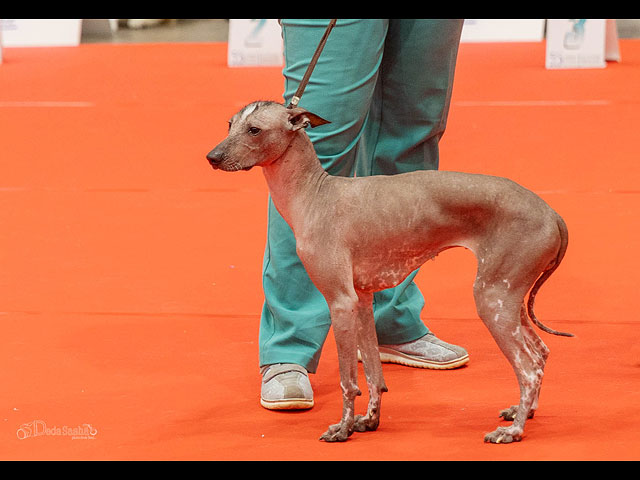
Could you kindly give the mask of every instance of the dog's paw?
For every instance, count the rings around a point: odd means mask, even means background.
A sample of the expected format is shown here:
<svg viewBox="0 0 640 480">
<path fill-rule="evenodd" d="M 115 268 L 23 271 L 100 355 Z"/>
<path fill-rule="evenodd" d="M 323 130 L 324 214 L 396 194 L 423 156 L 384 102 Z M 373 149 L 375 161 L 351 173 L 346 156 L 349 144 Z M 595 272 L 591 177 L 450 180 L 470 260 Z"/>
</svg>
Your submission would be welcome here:
<svg viewBox="0 0 640 480">
<path fill-rule="evenodd" d="M 510 408 L 504 409 L 499 412 L 499 417 L 502 418 L 507 421 L 513 421 L 518 411 L 518 406 L 511 406 Z"/>
<path fill-rule="evenodd" d="M 519 407 L 516 405 L 510 407 L 499 412 L 499 417 L 507 421 L 513 421 L 518 413 Z M 527 419 L 532 419 L 536 410 L 530 410 L 527 415 Z"/>
<path fill-rule="evenodd" d="M 522 432 L 517 430 L 510 427 L 499 427 L 493 432 L 489 433 L 485 435 L 484 440 L 487 443 L 493 443 L 497 444 L 502 443 L 509 443 L 518 442 L 522 440 Z"/>
<path fill-rule="evenodd" d="M 373 418 L 368 415 L 365 416 L 361 415 L 356 415 L 354 423 L 354 430 L 358 432 L 374 431 L 378 428 L 379 422 L 379 418 Z"/>
<path fill-rule="evenodd" d="M 339 424 L 331 425 L 328 429 L 320 438 L 321 441 L 330 442 L 342 442 L 346 441 L 353 431 L 353 429 L 346 426 L 341 423 Z"/>
</svg>

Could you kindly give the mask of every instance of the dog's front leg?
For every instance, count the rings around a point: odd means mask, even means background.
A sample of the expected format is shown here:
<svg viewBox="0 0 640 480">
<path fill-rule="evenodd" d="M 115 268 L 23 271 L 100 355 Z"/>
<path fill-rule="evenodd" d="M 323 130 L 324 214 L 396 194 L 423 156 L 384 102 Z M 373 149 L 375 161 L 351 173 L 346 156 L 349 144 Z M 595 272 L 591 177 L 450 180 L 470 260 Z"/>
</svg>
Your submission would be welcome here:
<svg viewBox="0 0 640 480">
<path fill-rule="evenodd" d="M 360 432 L 376 430 L 379 424 L 380 416 L 381 395 L 388 390 L 384 381 L 373 314 L 373 294 L 369 293 L 359 292 L 358 319 L 358 346 L 361 353 L 369 394 L 369 401 L 366 415 L 356 415 L 354 430 Z"/>
<path fill-rule="evenodd" d="M 337 348 L 340 374 L 340 382 L 343 398 L 343 411 L 340 423 L 331 426 L 319 439 L 329 442 L 345 441 L 354 432 L 354 403 L 355 397 L 361 394 L 357 384 L 357 352 L 356 327 L 358 300 L 354 291 L 353 294 L 343 294 L 326 300 L 330 309 L 331 321 Z"/>
</svg>

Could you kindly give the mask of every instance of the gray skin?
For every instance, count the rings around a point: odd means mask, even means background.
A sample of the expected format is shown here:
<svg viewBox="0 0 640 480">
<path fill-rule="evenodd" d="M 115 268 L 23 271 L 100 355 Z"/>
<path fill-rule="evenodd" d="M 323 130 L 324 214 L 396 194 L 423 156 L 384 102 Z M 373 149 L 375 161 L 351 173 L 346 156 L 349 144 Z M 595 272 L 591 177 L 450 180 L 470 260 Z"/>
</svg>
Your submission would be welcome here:
<svg viewBox="0 0 640 480">
<path fill-rule="evenodd" d="M 540 286 L 558 266 L 566 250 L 568 234 L 564 220 L 538 196 L 510 180 L 491 176 L 442 171 L 419 171 L 394 175 L 351 178 L 331 176 L 323 169 L 304 128 L 330 123 L 300 107 L 288 108 L 274 102 L 253 102 L 231 118 L 228 136 L 206 156 L 212 167 L 225 171 L 247 170 L 255 166 L 262 167 L 275 206 L 294 232 L 297 252 L 310 278 L 327 301 L 338 352 L 343 411 L 340 422 L 330 426 L 320 439 L 330 442 L 346 440 L 355 431 L 375 430 L 379 426 L 381 394 L 387 391 L 378 351 L 372 308 L 373 293 L 397 285 L 427 260 L 450 248 L 463 247 L 472 251 L 479 262 L 473 288 L 477 312 L 514 369 L 520 388 L 520 403 L 500 412 L 500 417 L 514 422 L 485 435 L 484 441 L 494 443 L 508 443 L 521 440 L 526 420 L 532 417 L 537 407 L 544 367 L 549 351 L 530 324 L 529 318 L 540 328 L 552 334 L 573 336 L 544 327 L 533 315 L 533 300 Z M 369 395 L 366 415 L 354 415 L 354 398 L 361 394 L 357 382 L 357 349 L 361 351 Z M 524 296 L 530 291 L 527 309 Z"/>
</svg>

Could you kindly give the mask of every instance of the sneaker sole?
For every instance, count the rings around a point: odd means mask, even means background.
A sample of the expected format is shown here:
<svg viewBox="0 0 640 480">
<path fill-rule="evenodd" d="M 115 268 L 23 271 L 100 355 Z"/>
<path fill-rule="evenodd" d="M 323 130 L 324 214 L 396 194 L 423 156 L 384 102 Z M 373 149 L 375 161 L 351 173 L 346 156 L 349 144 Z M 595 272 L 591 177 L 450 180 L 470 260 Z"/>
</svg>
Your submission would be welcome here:
<svg viewBox="0 0 640 480">
<path fill-rule="evenodd" d="M 468 354 L 447 362 L 427 361 L 414 356 L 407 355 L 397 351 L 379 347 L 380 359 L 382 363 L 387 363 L 400 364 L 406 366 L 417 368 L 443 370 L 459 368 L 469 362 L 469 358 Z M 358 360 L 362 361 L 360 351 L 358 351 Z"/>
<path fill-rule="evenodd" d="M 272 410 L 303 410 L 312 408 L 314 405 L 314 401 L 306 399 L 292 399 L 276 401 L 269 401 L 261 398 L 260 403 L 265 409 Z"/>
</svg>

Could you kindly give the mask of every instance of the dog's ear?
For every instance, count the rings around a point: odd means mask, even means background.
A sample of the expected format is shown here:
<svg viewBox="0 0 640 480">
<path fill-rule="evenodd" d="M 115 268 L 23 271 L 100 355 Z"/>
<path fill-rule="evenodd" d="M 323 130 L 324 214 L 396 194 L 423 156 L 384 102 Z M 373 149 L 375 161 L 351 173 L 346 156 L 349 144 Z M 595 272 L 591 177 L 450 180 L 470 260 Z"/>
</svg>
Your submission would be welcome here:
<svg viewBox="0 0 640 480">
<path fill-rule="evenodd" d="M 299 107 L 287 108 L 288 117 L 288 121 L 294 131 L 308 126 L 315 127 L 330 123 L 330 122 L 313 113 L 309 112 L 303 108 Z"/>
</svg>

